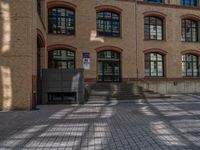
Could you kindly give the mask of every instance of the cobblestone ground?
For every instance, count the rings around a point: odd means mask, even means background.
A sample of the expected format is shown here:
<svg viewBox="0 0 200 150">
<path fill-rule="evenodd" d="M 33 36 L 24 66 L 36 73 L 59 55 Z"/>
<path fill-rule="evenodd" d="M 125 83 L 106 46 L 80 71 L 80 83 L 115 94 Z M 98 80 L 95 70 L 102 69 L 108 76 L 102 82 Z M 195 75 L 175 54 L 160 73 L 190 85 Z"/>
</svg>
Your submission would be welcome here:
<svg viewBox="0 0 200 150">
<path fill-rule="evenodd" d="M 107 102 L 103 101 L 93 102 L 89 102 L 82 106 L 70 105 L 59 105 L 39 106 L 39 110 L 26 112 L 23 111 L 19 112 L 0 112 L 0 149 L 47 149 L 45 150 L 53 149 L 62 150 L 66 149 L 81 150 L 105 149 L 114 150 L 174 150 L 178 149 L 181 150 L 200 150 L 200 96 L 188 94 L 189 95 L 175 95 L 171 98 L 163 99 L 155 99 L 139 100 L 132 102 L 127 101 L 122 103 L 115 101 Z"/>
</svg>

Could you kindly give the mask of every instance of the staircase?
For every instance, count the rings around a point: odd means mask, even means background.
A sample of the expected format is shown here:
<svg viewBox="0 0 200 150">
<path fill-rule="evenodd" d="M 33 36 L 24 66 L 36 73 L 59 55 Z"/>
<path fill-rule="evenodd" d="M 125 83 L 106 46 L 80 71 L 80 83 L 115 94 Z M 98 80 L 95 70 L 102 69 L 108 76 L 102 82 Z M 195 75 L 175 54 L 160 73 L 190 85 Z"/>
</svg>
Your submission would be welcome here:
<svg viewBox="0 0 200 150">
<path fill-rule="evenodd" d="M 95 83 L 88 85 L 87 90 L 87 99 L 91 101 L 100 100 L 107 100 L 105 101 L 114 100 L 130 100 L 137 99 L 142 97 L 141 93 L 141 89 L 139 87 L 132 83 Z"/>
<path fill-rule="evenodd" d="M 119 100 L 133 100 L 143 98 L 165 98 L 165 96 L 159 93 L 154 92 L 149 90 L 144 90 L 142 87 L 138 86 L 136 82 L 130 83 L 122 82 L 124 83 L 98 83 L 88 84 L 86 88 L 86 100 L 91 101 L 106 100 L 104 101 Z"/>
</svg>

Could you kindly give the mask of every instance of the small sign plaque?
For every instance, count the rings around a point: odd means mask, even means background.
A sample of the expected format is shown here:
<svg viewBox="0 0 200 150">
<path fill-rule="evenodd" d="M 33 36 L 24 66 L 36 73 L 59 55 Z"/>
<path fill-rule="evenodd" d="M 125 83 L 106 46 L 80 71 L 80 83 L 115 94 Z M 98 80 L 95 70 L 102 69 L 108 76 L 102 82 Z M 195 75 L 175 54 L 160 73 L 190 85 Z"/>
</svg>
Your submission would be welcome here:
<svg viewBox="0 0 200 150">
<path fill-rule="evenodd" d="M 86 52 L 84 52 L 83 55 L 83 67 L 85 70 L 89 70 L 90 68 L 90 53 Z"/>
</svg>

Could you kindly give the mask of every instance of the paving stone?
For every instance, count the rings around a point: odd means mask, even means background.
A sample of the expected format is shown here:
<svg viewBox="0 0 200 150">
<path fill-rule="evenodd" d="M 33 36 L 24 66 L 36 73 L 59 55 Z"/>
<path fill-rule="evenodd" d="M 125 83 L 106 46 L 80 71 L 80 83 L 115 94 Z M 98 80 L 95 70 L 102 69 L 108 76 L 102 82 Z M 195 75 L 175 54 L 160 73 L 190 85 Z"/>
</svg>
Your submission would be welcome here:
<svg viewBox="0 0 200 150">
<path fill-rule="evenodd" d="M 144 99 L 142 103 L 138 101 L 133 101 L 119 102 L 114 105 L 110 105 L 111 102 L 100 101 L 96 102 L 91 101 L 81 106 L 75 105 L 48 105 L 38 106 L 38 110 L 34 111 L 22 111 L 0 112 L 0 116 L 1 120 L 0 125 L 0 150 L 20 149 L 29 150 L 45 150 L 49 149 L 64 150 L 96 150 L 100 149 L 107 150 L 187 150 L 200 150 L 200 97 L 193 94 L 182 94 L 171 98 L 159 99 Z"/>
</svg>

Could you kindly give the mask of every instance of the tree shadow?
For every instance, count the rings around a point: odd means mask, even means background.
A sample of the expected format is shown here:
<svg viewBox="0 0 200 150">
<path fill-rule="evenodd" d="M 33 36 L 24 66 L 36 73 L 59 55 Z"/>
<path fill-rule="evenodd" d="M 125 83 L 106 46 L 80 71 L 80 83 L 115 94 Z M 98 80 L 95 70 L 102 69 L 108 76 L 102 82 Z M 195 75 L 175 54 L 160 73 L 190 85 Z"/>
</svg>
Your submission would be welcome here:
<svg viewBox="0 0 200 150">
<path fill-rule="evenodd" d="M 29 32 L 31 28 L 28 23 L 31 15 L 32 15 L 31 10 L 29 10 L 29 6 L 31 8 L 32 3 L 30 1 L 20 2 L 19 1 L 17 6 L 15 1 L 2 0 L 0 3 L 1 14 L 0 23 L 0 32 L 1 32 L 0 36 L 1 41 L 0 60 L 0 78 L 1 90 L 0 88 L 1 109 L 5 110 L 20 109 L 18 110 L 30 109 L 31 104 L 29 100 L 33 98 L 30 93 L 32 86 L 31 87 L 32 74 L 32 48 L 31 44 L 33 39 L 31 37 L 31 33 Z M 26 8 L 27 9 L 21 9 Z"/>
<path fill-rule="evenodd" d="M 188 112 L 193 111 L 185 108 L 187 104 L 177 103 L 177 99 L 164 99 L 150 100 L 146 99 L 141 103 L 114 103 L 110 101 L 93 102 L 89 102 L 81 106 L 77 105 L 71 106 L 65 105 L 43 106 L 38 106 L 42 108 L 35 112 L 28 112 L 29 114 L 20 113 L 22 114 L 17 117 L 22 118 L 26 121 L 23 123 L 18 123 L 19 128 L 7 138 L 0 141 L 0 148 L 6 148 L 10 149 L 18 147 L 19 149 L 24 148 L 30 149 L 39 148 L 50 148 L 77 149 L 75 150 L 84 149 L 93 149 L 97 148 L 102 149 L 149 149 L 150 147 L 154 149 L 199 149 L 198 140 L 194 141 L 199 137 L 200 122 L 198 113 L 194 116 Z M 13 119 L 16 121 L 17 118 L 10 118 L 6 121 Z M 6 116 L 12 116 L 10 111 Z M 200 102 L 197 98 L 195 101 Z M 30 115 L 32 116 L 30 120 Z"/>
<path fill-rule="evenodd" d="M 13 82 L 12 75 L 12 69 L 10 65 L 9 67 L 10 60 L 8 60 L 10 53 L 12 38 L 11 34 L 12 30 L 12 26 L 11 17 L 13 14 L 12 14 L 9 1 L 4 0 L 0 2 L 0 16 L 1 14 L 0 21 L 0 43 L 1 47 L 0 56 L 1 57 L 0 62 L 1 66 L 0 71 L 0 94 L 0 109 L 9 109 L 9 107 L 12 107 L 12 99 L 13 95 L 12 80 Z"/>
</svg>

